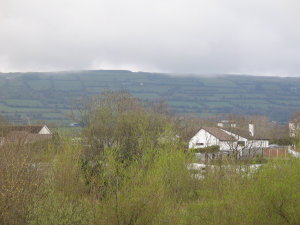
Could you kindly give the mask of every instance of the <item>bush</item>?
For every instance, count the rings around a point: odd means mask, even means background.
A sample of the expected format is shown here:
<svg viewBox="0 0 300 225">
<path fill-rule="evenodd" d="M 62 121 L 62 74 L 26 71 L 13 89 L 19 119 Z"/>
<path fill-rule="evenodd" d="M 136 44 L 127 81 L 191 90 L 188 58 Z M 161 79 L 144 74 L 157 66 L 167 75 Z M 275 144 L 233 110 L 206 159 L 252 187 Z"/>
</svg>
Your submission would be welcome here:
<svg viewBox="0 0 300 225">
<path fill-rule="evenodd" d="M 55 224 L 60 225 L 66 224 L 79 225 L 84 224 L 88 225 L 91 224 L 95 224 L 93 209 L 89 201 L 84 200 L 80 198 L 73 198 L 63 193 L 54 190 L 51 183 L 46 182 L 42 189 L 40 190 L 43 194 L 43 198 L 35 198 L 28 217 L 28 224 L 35 225 L 40 225 Z"/>
<path fill-rule="evenodd" d="M 126 92 L 112 92 L 108 91 L 97 97 L 87 100 L 85 104 L 85 112 L 80 121 L 87 121 L 82 133 L 83 139 L 88 141 L 89 145 L 85 152 L 86 158 L 89 160 L 97 156 L 102 156 L 105 148 L 117 149 L 120 153 L 119 157 L 120 157 L 124 160 L 134 160 L 140 157 L 144 154 L 144 149 L 161 145 L 169 139 L 176 139 L 176 134 L 175 129 L 171 122 L 171 118 L 165 114 L 163 109 L 158 110 L 155 105 L 149 108 L 149 106 L 143 103 L 133 96 Z M 169 134 L 174 134 L 169 138 Z"/>
<path fill-rule="evenodd" d="M 112 157 L 108 164 L 111 165 L 107 167 L 108 173 L 104 172 L 106 183 L 106 188 L 109 193 L 102 199 L 98 209 L 99 224 L 176 224 L 180 219 L 180 210 L 182 203 L 187 201 L 195 190 L 195 183 L 186 167 L 189 161 L 189 157 L 182 152 L 168 148 L 162 149 L 148 149 L 140 161 L 137 161 L 125 167 L 121 162 Z"/>
<path fill-rule="evenodd" d="M 192 149 L 193 152 L 202 153 L 216 153 L 220 151 L 220 146 L 216 145 L 211 145 L 213 146 L 210 146 L 202 148 Z"/>
<path fill-rule="evenodd" d="M 0 220 L 0 224 L 25 224 L 27 215 L 28 215 L 30 206 L 33 204 L 33 197 L 39 194 L 38 189 L 43 180 L 43 175 L 47 172 L 46 168 L 42 171 L 39 163 L 34 162 L 29 146 L 21 142 L 19 143 L 7 143 L 0 146 Z"/>
<path fill-rule="evenodd" d="M 221 160 L 213 165 L 206 165 L 205 172 L 201 170 L 188 171 L 188 167 L 193 161 L 193 153 L 186 150 L 177 135 L 173 122 L 167 115 L 146 107 L 141 103 L 126 94 L 116 95 L 108 93 L 101 99 L 100 105 L 90 108 L 83 134 L 82 145 L 76 144 L 70 140 L 56 135 L 52 143 L 40 145 L 30 145 L 20 142 L 0 145 L 0 224 L 97 224 L 101 225 L 140 224 L 209 224 L 214 225 L 230 224 L 234 225 L 245 224 L 267 225 L 276 224 L 300 224 L 300 159 L 284 159 L 270 160 L 260 168 L 256 169 L 232 158 Z M 193 150 L 197 152 L 214 153 L 219 151 L 219 146 L 212 146 Z M 261 158 L 257 158 L 255 162 L 263 162 Z"/>
<path fill-rule="evenodd" d="M 0 189 L 1 193 L 6 198 L 0 198 L 1 216 L 2 224 L 134 224 L 258 224 L 300 224 L 300 196 L 299 192 L 300 184 L 300 160 L 296 159 L 269 161 L 260 168 L 255 170 L 249 166 L 236 163 L 222 161 L 218 164 L 212 165 L 207 165 L 204 177 L 198 177 L 187 169 L 187 165 L 192 162 L 192 154 L 180 149 L 180 143 L 170 142 L 160 146 L 150 147 L 143 149 L 144 154 L 134 160 L 123 160 L 117 148 L 105 148 L 101 160 L 96 158 L 92 161 L 84 161 L 81 145 L 73 145 L 68 141 L 62 141 L 58 144 L 49 145 L 50 151 L 54 154 L 52 164 L 47 173 L 42 173 L 45 180 L 40 178 L 38 170 L 28 170 L 29 157 L 27 149 L 2 150 Z"/>
<path fill-rule="evenodd" d="M 184 208 L 185 215 L 183 224 L 256 224 L 260 225 L 269 224 L 299 224 L 300 220 L 299 212 L 300 208 L 300 196 L 299 192 L 300 182 L 300 161 L 297 159 L 290 161 L 282 160 L 270 161 L 259 170 L 254 171 L 240 165 L 225 165 L 208 169 L 205 179 L 201 182 L 198 192 L 199 197 L 189 204 Z"/>
<path fill-rule="evenodd" d="M 295 139 L 293 138 L 282 138 L 280 139 L 276 139 L 270 140 L 270 144 L 276 144 L 282 146 L 286 146 L 291 145 L 295 143 Z"/>
</svg>

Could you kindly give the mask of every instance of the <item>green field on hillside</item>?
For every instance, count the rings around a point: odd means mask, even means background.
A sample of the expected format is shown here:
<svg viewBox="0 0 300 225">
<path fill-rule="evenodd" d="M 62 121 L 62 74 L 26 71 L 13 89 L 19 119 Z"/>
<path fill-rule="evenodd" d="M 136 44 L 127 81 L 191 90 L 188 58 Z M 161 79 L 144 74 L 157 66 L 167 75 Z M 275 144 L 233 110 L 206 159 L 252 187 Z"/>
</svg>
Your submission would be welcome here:
<svg viewBox="0 0 300 225">
<path fill-rule="evenodd" d="M 292 113 L 300 109 L 300 78 L 288 78 L 228 75 L 218 76 L 186 77 L 170 76 L 163 74 L 122 71 L 83 71 L 78 72 L 36 73 L 0 73 L 0 114 L 17 123 L 23 121 L 36 121 L 41 120 L 58 122 L 64 124 L 68 123 L 69 119 L 66 115 L 70 109 L 72 100 L 84 96 L 97 95 L 108 89 L 113 90 L 128 90 L 131 94 L 144 100 L 157 100 L 162 98 L 169 103 L 174 112 L 185 114 L 202 115 L 226 114 L 265 115 L 270 116 L 272 120 L 286 122 Z"/>
</svg>

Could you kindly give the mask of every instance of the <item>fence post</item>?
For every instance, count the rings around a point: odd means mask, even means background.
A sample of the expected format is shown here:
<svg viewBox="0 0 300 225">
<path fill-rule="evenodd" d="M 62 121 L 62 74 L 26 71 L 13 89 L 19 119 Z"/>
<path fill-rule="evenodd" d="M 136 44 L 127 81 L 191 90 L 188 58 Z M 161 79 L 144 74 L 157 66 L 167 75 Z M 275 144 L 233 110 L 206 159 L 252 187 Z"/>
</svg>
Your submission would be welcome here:
<svg viewBox="0 0 300 225">
<path fill-rule="evenodd" d="M 287 150 L 285 147 L 284 151 L 285 155 L 285 159 L 286 158 L 286 154 Z"/>
</svg>

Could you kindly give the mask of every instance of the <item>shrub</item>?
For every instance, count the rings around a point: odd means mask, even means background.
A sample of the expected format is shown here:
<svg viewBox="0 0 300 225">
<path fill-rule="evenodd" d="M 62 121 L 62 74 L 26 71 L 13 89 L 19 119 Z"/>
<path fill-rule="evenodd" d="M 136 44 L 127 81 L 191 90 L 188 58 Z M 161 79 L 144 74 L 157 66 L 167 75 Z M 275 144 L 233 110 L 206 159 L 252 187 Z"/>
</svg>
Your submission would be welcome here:
<svg viewBox="0 0 300 225">
<path fill-rule="evenodd" d="M 50 183 L 46 182 L 41 190 L 43 197 L 41 198 L 35 198 L 28 217 L 28 224 L 35 225 L 40 225 L 55 224 L 60 225 L 66 224 L 79 225 L 84 224 L 88 225 L 91 224 L 95 224 L 94 218 L 93 209 L 89 201 L 79 198 L 75 198 L 55 190 L 52 186 L 52 180 Z"/>
<path fill-rule="evenodd" d="M 180 205 L 189 198 L 194 189 L 194 185 L 195 180 L 192 179 L 190 174 L 186 167 L 189 157 L 182 152 L 168 148 L 162 149 L 148 149 L 141 159 L 126 165 L 115 156 L 111 155 L 101 180 L 105 180 L 105 185 L 101 187 L 106 189 L 106 193 L 101 200 L 101 202 L 98 206 L 97 215 L 99 219 L 97 220 L 99 224 L 175 224 L 180 218 Z"/>
<path fill-rule="evenodd" d="M 39 163 L 34 162 L 28 145 L 21 143 L 7 143 L 1 146 L 0 147 L 0 220 L 0 224 L 25 224 L 27 215 L 28 215 L 30 206 L 33 202 L 33 197 L 38 194 L 38 189 L 43 180 L 42 176 L 46 173 L 46 168 L 42 170 Z"/>
<path fill-rule="evenodd" d="M 295 139 L 293 138 L 282 138 L 280 139 L 276 139 L 270 140 L 270 144 L 276 144 L 282 146 L 286 146 L 291 145 L 295 143 Z"/>
<path fill-rule="evenodd" d="M 189 204 L 184 207 L 184 214 L 183 224 L 256 224 L 260 225 L 269 224 L 299 224 L 300 220 L 299 212 L 300 202 L 300 196 L 299 192 L 300 182 L 300 161 L 297 159 L 290 161 L 284 160 L 270 161 L 259 170 L 254 171 L 242 165 L 232 165 L 234 164 L 215 166 L 208 170 L 197 191 L 199 197 Z"/>
<path fill-rule="evenodd" d="M 216 153 L 220 151 L 220 146 L 216 145 L 211 145 L 213 146 L 210 146 L 202 148 L 192 149 L 193 152 L 202 153 Z"/>
</svg>

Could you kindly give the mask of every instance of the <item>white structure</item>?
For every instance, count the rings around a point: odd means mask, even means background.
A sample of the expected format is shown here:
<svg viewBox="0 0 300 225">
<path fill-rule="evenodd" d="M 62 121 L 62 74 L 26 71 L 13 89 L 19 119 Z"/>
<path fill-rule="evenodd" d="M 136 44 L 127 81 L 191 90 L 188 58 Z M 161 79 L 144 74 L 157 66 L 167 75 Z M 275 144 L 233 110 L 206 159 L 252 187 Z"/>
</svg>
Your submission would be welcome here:
<svg viewBox="0 0 300 225">
<path fill-rule="evenodd" d="M 38 131 L 38 134 L 52 134 L 52 133 L 49 128 L 45 125 L 41 125 L 43 126 L 39 126 L 41 127 L 40 131 Z"/>
<path fill-rule="evenodd" d="M 289 123 L 289 135 L 290 137 L 294 137 L 299 136 L 300 132 L 300 124 L 299 122 L 295 122 L 291 121 Z"/>
<path fill-rule="evenodd" d="M 249 135 L 253 137 L 254 135 L 254 124 L 250 123 L 249 126 Z"/>
<path fill-rule="evenodd" d="M 258 149 L 264 148 L 269 146 L 269 140 L 264 138 L 259 138 L 254 135 L 254 125 L 249 123 L 249 130 L 250 131 L 246 132 L 234 127 L 225 128 L 223 127 L 203 127 L 198 131 L 194 137 L 192 137 L 189 143 L 189 148 L 193 148 L 195 149 L 208 147 L 213 145 L 217 145 L 220 147 L 220 151 L 232 152 L 233 151 L 241 151 L 241 155 L 244 150 L 256 149 L 260 148 Z"/>
<path fill-rule="evenodd" d="M 221 127 L 236 127 L 236 122 L 234 121 L 226 120 L 222 120 L 216 124 L 218 125 L 216 126 Z"/>
</svg>

